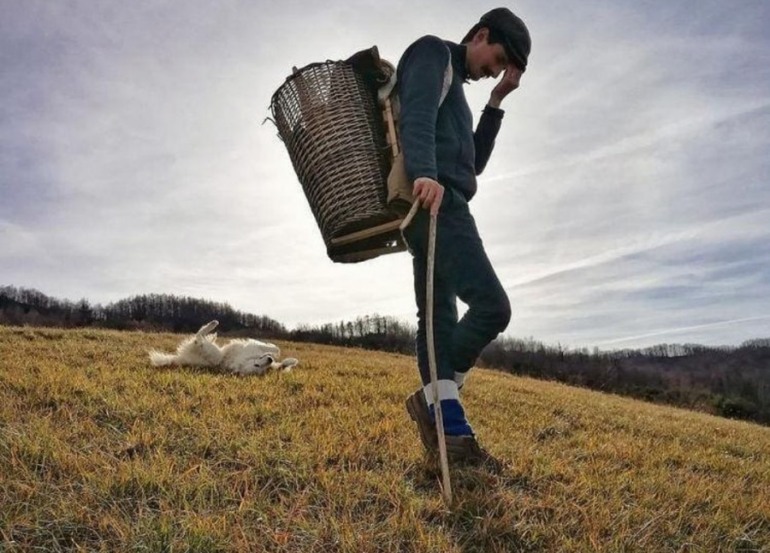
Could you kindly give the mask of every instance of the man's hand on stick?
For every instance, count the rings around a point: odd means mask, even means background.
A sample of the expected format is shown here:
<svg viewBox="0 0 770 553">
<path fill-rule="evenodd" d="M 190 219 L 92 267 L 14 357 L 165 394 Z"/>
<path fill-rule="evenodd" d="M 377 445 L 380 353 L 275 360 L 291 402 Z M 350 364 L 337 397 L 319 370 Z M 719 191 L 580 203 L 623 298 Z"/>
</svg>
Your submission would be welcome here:
<svg viewBox="0 0 770 553">
<path fill-rule="evenodd" d="M 427 177 L 421 177 L 414 180 L 413 194 L 416 201 L 420 202 L 423 208 L 430 209 L 430 215 L 437 215 L 444 195 L 444 187 L 435 180 Z"/>
</svg>

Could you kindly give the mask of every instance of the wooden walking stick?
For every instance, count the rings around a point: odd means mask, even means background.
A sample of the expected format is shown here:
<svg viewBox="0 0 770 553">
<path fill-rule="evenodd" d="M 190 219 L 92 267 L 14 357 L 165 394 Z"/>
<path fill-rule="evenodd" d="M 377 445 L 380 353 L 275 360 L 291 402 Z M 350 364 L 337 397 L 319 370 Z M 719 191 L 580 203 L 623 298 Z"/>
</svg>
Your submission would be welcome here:
<svg viewBox="0 0 770 553">
<path fill-rule="evenodd" d="M 437 215 L 431 214 L 430 219 L 427 264 L 426 292 L 427 298 L 427 317 L 426 326 L 429 366 L 434 404 L 434 410 L 439 449 L 439 453 L 442 475 L 442 495 L 446 505 L 449 509 L 452 504 L 452 492 L 445 438 L 442 411 L 438 391 L 438 380 L 433 326 L 434 282 L 435 248 L 437 229 Z M 415 201 L 401 226 L 402 232 L 409 224 L 419 208 L 419 201 Z"/>
</svg>

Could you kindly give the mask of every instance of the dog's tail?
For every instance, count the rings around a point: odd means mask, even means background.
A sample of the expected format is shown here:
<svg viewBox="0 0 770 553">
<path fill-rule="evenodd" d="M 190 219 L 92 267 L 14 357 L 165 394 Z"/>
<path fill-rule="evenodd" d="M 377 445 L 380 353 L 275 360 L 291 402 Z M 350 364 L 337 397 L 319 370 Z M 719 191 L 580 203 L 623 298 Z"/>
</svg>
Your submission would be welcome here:
<svg viewBox="0 0 770 553">
<path fill-rule="evenodd" d="M 176 363 L 177 359 L 176 355 L 161 352 L 154 350 L 149 352 L 150 360 L 153 366 L 159 367 L 164 366 L 172 365 Z"/>
</svg>

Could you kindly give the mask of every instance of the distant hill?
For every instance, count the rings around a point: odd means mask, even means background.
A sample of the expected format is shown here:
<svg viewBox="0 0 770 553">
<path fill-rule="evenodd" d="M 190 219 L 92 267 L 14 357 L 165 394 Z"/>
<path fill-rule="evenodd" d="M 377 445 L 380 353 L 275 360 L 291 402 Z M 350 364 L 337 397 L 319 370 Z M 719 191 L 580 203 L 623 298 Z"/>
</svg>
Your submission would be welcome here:
<svg viewBox="0 0 770 553">
<path fill-rule="evenodd" d="M 86 298 L 75 302 L 53 298 L 33 289 L 0 286 L 0 324 L 54 326 L 69 328 L 88 326 L 119 329 L 169 330 L 176 332 L 194 332 L 203 324 L 214 319 L 219 320 L 222 329 L 234 332 L 248 329 L 269 336 L 284 336 L 288 333 L 284 325 L 264 315 L 256 315 L 235 310 L 229 304 L 189 297 L 164 294 L 147 294 L 134 296 L 105 305 L 92 305 Z"/>
<path fill-rule="evenodd" d="M 724 416 L 770 424 L 770 339 L 754 339 L 737 346 L 710 347 L 694 344 L 662 344 L 636 350 L 604 351 L 566 348 L 544 344 L 533 339 L 502 337 L 488 346 L 479 358 L 479 365 L 508 372 L 626 395 L 652 402 L 679 406 Z M 299 341 L 411 354 L 414 350 L 416 326 L 390 317 L 375 314 L 358 317 L 352 321 L 341 321 L 319 325 L 301 325 L 291 330 L 270 317 L 237 311 L 227 304 L 200 299 L 162 294 L 137 295 L 104 306 L 91 304 L 85 299 L 75 302 L 52 298 L 36 290 L 6 286 L 0 288 L 0 324 L 65 327 L 98 327 L 128 330 L 167 331 L 191 333 L 213 318 L 220 321 L 220 334 Z"/>
<path fill-rule="evenodd" d="M 156 369 L 149 366 L 147 349 L 174 350 L 180 335 L 88 329 L 0 328 L 0 551 L 162 551 L 379 552 L 402 551 L 456 553 L 485 552 L 765 552 L 770 546 L 770 429 L 759 426 L 484 369 L 474 369 L 462 393 L 466 409 L 482 444 L 510 466 L 502 472 L 452 466 L 455 504 L 447 510 L 440 499 L 436 461 L 424 456 L 417 434 L 403 407 L 403 399 L 420 385 L 412 356 L 281 341 L 283 354 L 301 359 L 293 373 L 244 378 L 189 369 Z"/>
<path fill-rule="evenodd" d="M 534 377 L 554 380 L 598 390 L 622 394 L 653 402 L 671 404 L 733 418 L 738 418 L 770 424 L 770 339 L 749 340 L 738 346 L 711 347 L 694 344 L 663 344 L 641 349 L 603 352 L 598 350 L 572 350 L 549 346 L 530 340 L 518 340 L 503 338 L 490 345 L 482 355 L 481 362 L 487 366 Z"/>
</svg>

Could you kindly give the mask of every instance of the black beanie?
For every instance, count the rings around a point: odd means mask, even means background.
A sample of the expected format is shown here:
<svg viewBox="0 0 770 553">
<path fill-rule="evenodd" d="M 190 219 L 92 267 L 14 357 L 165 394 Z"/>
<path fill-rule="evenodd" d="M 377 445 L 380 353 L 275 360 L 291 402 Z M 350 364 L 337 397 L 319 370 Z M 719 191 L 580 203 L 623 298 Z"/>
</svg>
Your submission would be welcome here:
<svg viewBox="0 0 770 553">
<path fill-rule="evenodd" d="M 519 67 L 520 69 L 525 70 L 527 65 L 527 60 L 531 50 L 531 39 L 527 28 L 522 20 L 507 8 L 495 8 L 482 16 L 479 22 L 480 26 L 494 29 L 503 38 L 503 46 L 510 61 Z"/>
</svg>

